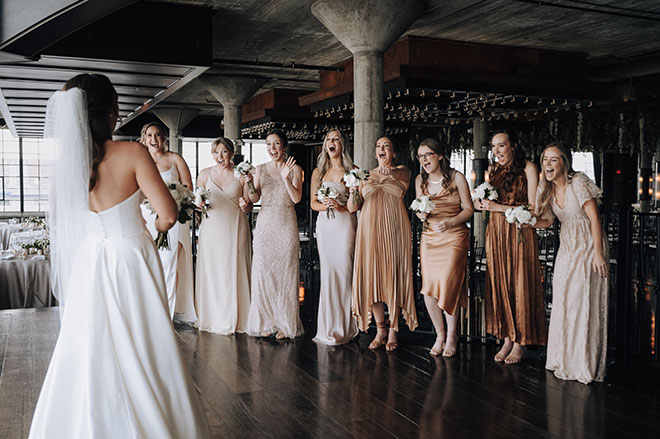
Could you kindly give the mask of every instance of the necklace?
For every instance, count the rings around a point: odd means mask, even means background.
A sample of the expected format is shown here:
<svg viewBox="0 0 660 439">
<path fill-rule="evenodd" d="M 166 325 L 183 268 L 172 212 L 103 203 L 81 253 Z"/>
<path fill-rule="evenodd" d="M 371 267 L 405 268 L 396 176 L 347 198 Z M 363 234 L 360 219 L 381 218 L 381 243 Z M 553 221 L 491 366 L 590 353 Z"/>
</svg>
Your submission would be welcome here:
<svg viewBox="0 0 660 439">
<path fill-rule="evenodd" d="M 434 181 L 430 179 L 430 175 L 429 177 L 429 182 L 432 184 L 437 184 L 442 182 L 443 181 L 443 177 L 441 177 L 438 181 Z"/>
</svg>

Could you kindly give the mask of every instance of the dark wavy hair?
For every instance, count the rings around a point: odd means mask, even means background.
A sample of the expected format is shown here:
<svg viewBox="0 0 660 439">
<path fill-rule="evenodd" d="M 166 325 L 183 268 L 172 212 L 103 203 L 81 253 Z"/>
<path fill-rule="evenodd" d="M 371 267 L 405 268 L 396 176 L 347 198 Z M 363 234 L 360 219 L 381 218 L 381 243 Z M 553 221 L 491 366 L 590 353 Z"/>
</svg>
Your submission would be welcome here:
<svg viewBox="0 0 660 439">
<path fill-rule="evenodd" d="M 506 172 L 503 180 L 502 189 L 509 191 L 513 185 L 517 177 L 524 174 L 526 163 L 526 153 L 523 147 L 519 142 L 517 133 L 509 128 L 494 130 L 491 134 L 491 148 L 492 146 L 492 139 L 499 134 L 506 134 L 509 142 L 512 148 L 513 156 L 512 162 L 510 166 L 506 166 L 509 168 L 509 172 Z M 496 162 L 494 156 L 491 161 L 491 168 L 492 172 L 505 172 L 505 167 Z"/>
<path fill-rule="evenodd" d="M 68 80 L 64 85 L 63 90 L 68 90 L 74 88 L 79 88 L 85 91 L 89 124 L 92 140 L 92 162 L 89 185 L 90 192 L 95 187 L 97 180 L 98 166 L 105 156 L 105 142 L 111 139 L 114 127 L 110 126 L 109 119 L 113 112 L 118 113 L 117 98 L 117 94 L 110 81 L 106 76 L 99 74 L 80 74 Z"/>
<path fill-rule="evenodd" d="M 441 157 L 439 165 L 443 178 L 442 187 L 450 193 L 451 193 L 456 189 L 452 184 L 455 170 L 451 169 L 447 148 L 443 147 L 437 139 L 433 138 L 428 138 L 420 142 L 417 152 L 421 146 L 425 146 Z M 421 167 L 422 180 L 421 185 L 422 192 L 428 194 L 428 183 L 429 175 L 423 167 Z M 417 153 L 413 156 L 417 159 Z"/>
</svg>

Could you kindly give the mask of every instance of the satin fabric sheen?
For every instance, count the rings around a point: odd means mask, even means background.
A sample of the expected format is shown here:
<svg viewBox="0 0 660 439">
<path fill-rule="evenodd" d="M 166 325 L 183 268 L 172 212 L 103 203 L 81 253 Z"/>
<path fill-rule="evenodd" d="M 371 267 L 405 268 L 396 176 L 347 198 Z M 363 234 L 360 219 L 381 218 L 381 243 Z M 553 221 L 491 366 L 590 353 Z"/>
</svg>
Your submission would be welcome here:
<svg viewBox="0 0 660 439">
<path fill-rule="evenodd" d="M 69 291 L 59 336 L 36 407 L 29 438 L 208 438 L 208 424 L 197 393 L 179 351 L 167 304 L 162 267 L 151 237 L 146 230 L 138 207 L 143 197 L 139 190 L 126 200 L 98 214 L 90 212 L 86 220 L 88 235 L 80 244 L 72 274 L 74 281 Z"/>
<path fill-rule="evenodd" d="M 217 186 L 209 176 L 206 186 L 210 191 L 208 218 L 203 219 L 200 227 L 198 252 L 196 286 L 196 307 L 199 320 L 198 325 L 200 330 L 222 334 L 229 334 L 246 331 L 250 302 L 251 239 L 247 216 L 239 208 L 238 201 L 242 195 L 242 187 L 237 179 L 224 190 Z"/>
<path fill-rule="evenodd" d="M 431 200 L 435 203 L 435 208 L 427 217 L 428 227 L 423 231 L 420 246 L 420 258 L 422 278 L 422 286 L 421 293 L 436 298 L 438 302 L 438 307 L 453 316 L 459 305 L 466 306 L 467 292 L 467 281 L 466 276 L 467 254 L 469 247 L 469 230 L 465 223 L 458 224 L 442 232 L 432 231 L 433 226 L 444 220 L 452 218 L 459 214 L 462 210 L 460 196 L 456 187 L 452 182 L 453 192 L 444 189 L 439 193 L 431 196 Z"/>
<path fill-rule="evenodd" d="M 547 331 L 538 248 L 537 235 L 533 228 L 521 228 L 521 241 L 517 225 L 508 223 L 503 213 L 490 213 L 486 234 L 485 249 L 487 260 L 485 291 L 487 333 L 501 339 L 509 336 L 512 341 L 525 345 L 533 344 L 546 345 Z M 490 184 L 498 191 L 498 204 L 514 206 L 528 204 L 527 181 L 524 172 L 514 177 L 512 186 L 508 191 L 503 187 L 507 172 L 513 172 L 507 167 L 498 167 L 491 173 Z"/>
<path fill-rule="evenodd" d="M 417 320 L 414 299 L 412 272 L 412 255 L 411 226 L 403 199 L 405 192 L 405 185 L 390 175 L 382 175 L 373 171 L 368 180 L 363 184 L 362 193 L 364 199 L 359 218 L 356 238 L 355 259 L 353 281 L 353 312 L 361 331 L 367 331 L 371 317 L 371 306 L 377 302 L 384 302 L 390 311 L 391 328 L 398 330 L 398 315 L 391 315 L 394 306 L 399 306 L 410 330 L 417 328 Z"/>
<path fill-rule="evenodd" d="M 320 292 L 317 322 L 317 333 L 314 340 L 328 345 L 337 345 L 347 343 L 358 334 L 357 326 L 351 312 L 353 263 L 356 226 L 357 222 L 355 213 L 334 211 L 335 217 L 328 218 L 326 212 L 319 212 L 316 224 L 317 240 L 320 263 Z M 340 194 L 336 200 L 340 205 L 345 205 L 347 200 L 347 190 L 343 184 L 334 182 L 324 182 L 324 186 L 333 188 Z"/>
</svg>

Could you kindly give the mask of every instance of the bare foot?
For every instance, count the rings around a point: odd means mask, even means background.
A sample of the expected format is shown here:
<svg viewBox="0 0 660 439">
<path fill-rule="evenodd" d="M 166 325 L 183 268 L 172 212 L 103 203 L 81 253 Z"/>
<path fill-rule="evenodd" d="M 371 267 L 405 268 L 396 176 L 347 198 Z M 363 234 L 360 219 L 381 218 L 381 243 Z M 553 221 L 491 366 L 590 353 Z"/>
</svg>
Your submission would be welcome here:
<svg viewBox="0 0 660 439">
<path fill-rule="evenodd" d="M 448 333 L 447 341 L 444 349 L 442 353 L 442 357 L 453 357 L 456 353 L 456 348 L 458 340 L 458 336 L 456 332 Z"/>
<path fill-rule="evenodd" d="M 509 338 L 507 338 L 509 337 L 505 338 L 504 342 L 501 348 L 495 356 L 494 359 L 495 362 L 500 363 L 504 361 L 511 351 L 513 347 L 513 344 Z"/>
<path fill-rule="evenodd" d="M 288 338 L 282 331 L 278 331 L 278 332 L 275 337 L 278 340 L 282 340 Z"/>
<path fill-rule="evenodd" d="M 521 362 L 524 357 L 525 353 L 525 348 L 518 343 L 513 343 L 513 347 L 509 353 L 504 360 L 506 364 L 517 364 Z"/>
<path fill-rule="evenodd" d="M 430 355 L 434 356 L 438 356 L 441 354 L 445 344 L 446 335 L 444 332 L 440 333 L 440 331 L 437 335 L 436 340 L 433 346 L 430 351 Z"/>
<path fill-rule="evenodd" d="M 389 333 L 388 340 L 386 346 L 386 351 L 390 352 L 395 351 L 398 347 L 397 331 L 393 329 L 390 328 Z"/>
<path fill-rule="evenodd" d="M 375 337 L 369 345 L 369 349 L 374 350 L 382 348 L 385 344 L 387 337 L 387 329 L 385 324 L 383 324 L 377 328 L 377 333 Z"/>
</svg>

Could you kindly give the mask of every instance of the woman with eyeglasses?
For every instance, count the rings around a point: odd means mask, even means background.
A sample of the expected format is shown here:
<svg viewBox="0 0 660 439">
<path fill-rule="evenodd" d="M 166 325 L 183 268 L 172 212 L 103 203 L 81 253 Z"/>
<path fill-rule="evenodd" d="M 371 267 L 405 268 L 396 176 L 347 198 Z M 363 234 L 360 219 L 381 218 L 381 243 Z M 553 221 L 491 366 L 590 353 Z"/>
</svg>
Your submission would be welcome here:
<svg viewBox="0 0 660 439">
<path fill-rule="evenodd" d="M 415 179 L 416 197 L 430 196 L 436 207 L 430 214 L 416 213 L 418 218 L 425 223 L 420 244 L 420 255 L 422 279 L 422 294 L 437 335 L 436 340 L 430 352 L 432 356 L 452 357 L 456 354 L 458 337 L 457 330 L 459 306 L 465 306 L 467 293 L 467 258 L 470 241 L 469 230 L 465 224 L 471 217 L 474 210 L 468 184 L 463 174 L 451 168 L 447 152 L 437 140 L 431 138 L 421 142 L 417 150 L 417 158 L 421 165 L 421 172 Z M 446 320 L 446 331 L 443 315 Z"/>
<path fill-rule="evenodd" d="M 353 280 L 353 312 L 360 330 L 366 332 L 373 314 L 378 332 L 368 348 L 373 350 L 385 347 L 386 351 L 395 351 L 398 347 L 399 316 L 402 312 L 410 331 L 417 327 L 412 275 L 412 253 L 411 228 L 406 207 L 403 200 L 410 181 L 410 170 L 404 166 L 395 166 L 394 162 L 399 150 L 392 137 L 384 136 L 377 140 L 375 151 L 379 166 L 371 170 L 368 180 L 360 184 L 359 188 L 352 188 L 348 203 L 349 211 L 354 212 L 361 208 L 356 237 Z M 385 305 L 387 305 L 390 321 L 389 332 L 385 316 Z M 353 194 L 357 189 L 359 196 L 357 201 Z"/>
</svg>

